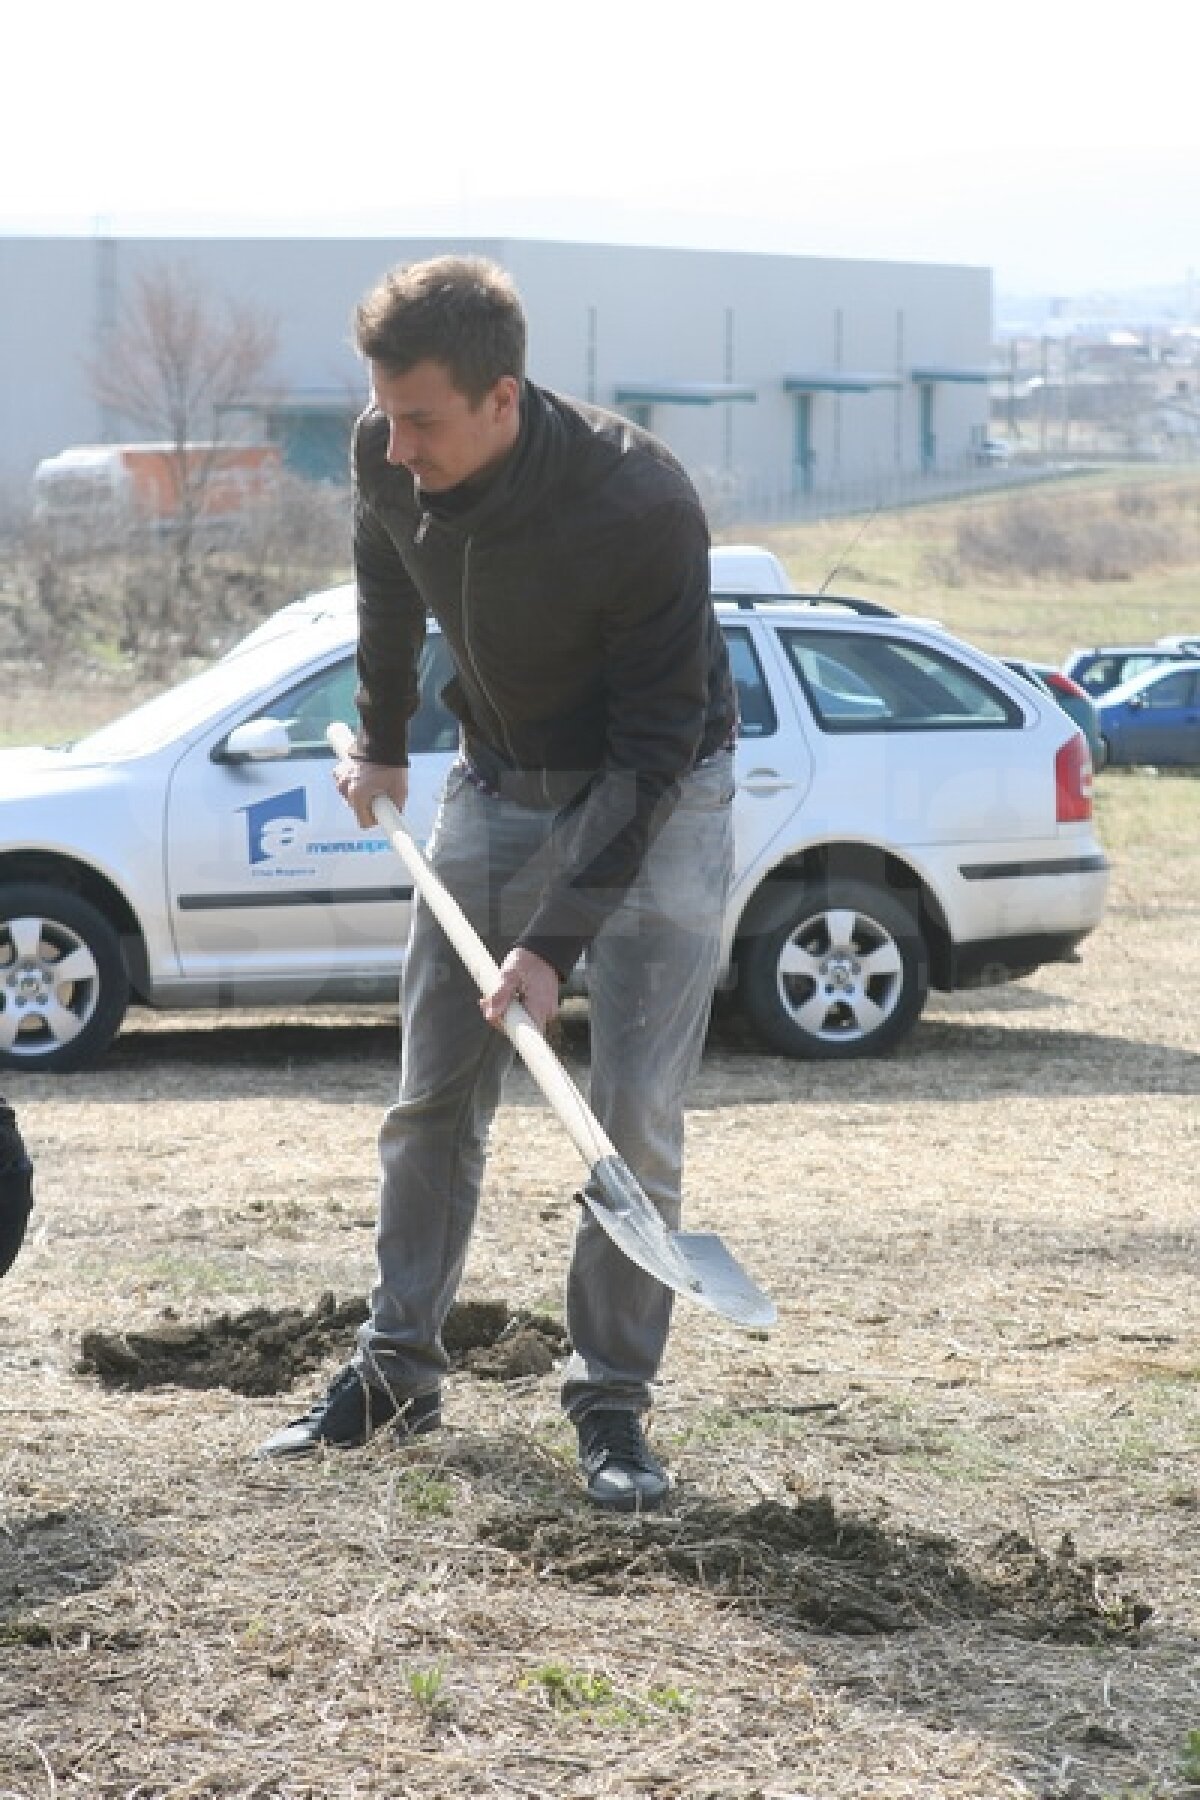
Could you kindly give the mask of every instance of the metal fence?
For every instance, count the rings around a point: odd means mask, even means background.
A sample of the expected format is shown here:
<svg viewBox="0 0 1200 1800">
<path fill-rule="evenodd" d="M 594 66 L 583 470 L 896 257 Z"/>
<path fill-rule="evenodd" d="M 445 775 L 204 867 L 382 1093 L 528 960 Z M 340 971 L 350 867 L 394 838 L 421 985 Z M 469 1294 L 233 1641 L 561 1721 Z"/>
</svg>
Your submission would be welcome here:
<svg viewBox="0 0 1200 1800">
<path fill-rule="evenodd" d="M 798 493 L 731 472 L 701 470 L 695 477 L 713 529 L 726 530 L 750 521 L 768 525 L 801 523 L 1023 488 L 1082 471 L 1083 464 L 1057 461 L 1015 462 L 996 466 L 968 466 L 928 472 L 897 472 L 822 484 L 817 491 Z"/>
</svg>

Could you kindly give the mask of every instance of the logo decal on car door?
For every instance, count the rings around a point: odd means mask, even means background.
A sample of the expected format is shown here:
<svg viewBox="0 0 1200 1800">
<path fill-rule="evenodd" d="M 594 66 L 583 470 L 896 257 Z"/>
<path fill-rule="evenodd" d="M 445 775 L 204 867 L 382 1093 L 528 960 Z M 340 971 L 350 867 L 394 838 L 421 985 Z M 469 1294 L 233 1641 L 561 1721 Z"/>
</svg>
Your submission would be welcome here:
<svg viewBox="0 0 1200 1800">
<path fill-rule="evenodd" d="M 265 863 L 273 864 L 298 849 L 309 849 L 301 836 L 308 819 L 307 796 L 304 787 L 297 787 L 240 809 L 245 814 L 248 858 L 251 867 Z"/>
</svg>

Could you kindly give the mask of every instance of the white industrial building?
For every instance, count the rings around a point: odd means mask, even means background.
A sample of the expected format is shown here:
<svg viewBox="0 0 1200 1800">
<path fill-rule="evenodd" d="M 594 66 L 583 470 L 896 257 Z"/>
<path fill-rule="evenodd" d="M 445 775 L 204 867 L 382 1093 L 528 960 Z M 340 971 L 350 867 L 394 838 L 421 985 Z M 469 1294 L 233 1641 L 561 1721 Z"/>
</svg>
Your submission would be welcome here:
<svg viewBox="0 0 1200 1800">
<path fill-rule="evenodd" d="M 257 395 L 242 424 L 279 438 L 291 465 L 312 476 L 342 476 L 349 422 L 365 397 L 364 371 L 350 344 L 350 320 L 356 299 L 390 266 L 449 251 L 490 256 L 511 271 L 523 296 L 530 321 L 530 377 L 646 422 L 673 447 L 708 495 L 722 494 L 746 513 L 776 514 L 825 490 L 892 485 L 961 469 L 975 461 L 986 433 L 992 313 L 990 271 L 974 267 L 494 238 L 62 238 L 0 237 L 0 485 L 25 485 L 38 460 L 71 445 L 145 435 L 98 407 L 89 390 L 86 362 L 100 353 L 132 275 L 150 266 L 186 265 L 212 295 L 250 302 L 278 319 L 279 345 L 268 394 Z"/>
</svg>

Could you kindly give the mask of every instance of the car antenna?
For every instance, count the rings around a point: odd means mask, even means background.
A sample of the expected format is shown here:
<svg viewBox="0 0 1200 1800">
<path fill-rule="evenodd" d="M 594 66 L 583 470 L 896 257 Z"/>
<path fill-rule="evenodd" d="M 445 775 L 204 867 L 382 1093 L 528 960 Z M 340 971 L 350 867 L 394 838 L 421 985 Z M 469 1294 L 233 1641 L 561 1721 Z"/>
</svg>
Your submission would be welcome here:
<svg viewBox="0 0 1200 1800">
<path fill-rule="evenodd" d="M 818 597 L 824 594 L 833 578 L 840 570 L 848 556 L 857 545 L 879 512 L 881 503 L 877 501 L 875 505 L 860 525 L 854 536 L 839 554 L 817 592 Z"/>
</svg>

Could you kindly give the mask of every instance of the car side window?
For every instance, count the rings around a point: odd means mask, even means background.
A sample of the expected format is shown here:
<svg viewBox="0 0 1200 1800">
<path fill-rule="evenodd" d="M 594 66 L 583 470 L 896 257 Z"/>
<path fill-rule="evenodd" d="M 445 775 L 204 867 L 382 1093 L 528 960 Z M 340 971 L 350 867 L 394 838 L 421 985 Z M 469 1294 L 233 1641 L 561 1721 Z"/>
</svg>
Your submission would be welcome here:
<svg viewBox="0 0 1200 1800">
<path fill-rule="evenodd" d="M 778 720 L 760 662 L 748 628 L 728 627 L 725 633 L 738 705 L 740 738 L 759 738 L 773 735 L 778 730 Z"/>
<path fill-rule="evenodd" d="M 332 755 L 325 736 L 328 726 L 335 721 L 353 725 L 355 718 L 354 699 L 357 677 L 353 658 L 346 658 L 273 701 L 259 716 L 278 719 L 286 726 L 292 756 Z"/>
<path fill-rule="evenodd" d="M 982 676 L 939 648 L 880 633 L 831 629 L 813 631 L 784 630 L 779 634 L 820 729 L 832 733 L 998 728 L 1018 728 L 1025 722 L 1020 706 Z"/>
<path fill-rule="evenodd" d="M 1164 678 L 1146 687 L 1143 691 L 1142 697 L 1145 707 L 1155 709 L 1173 709 L 1188 705 L 1193 678 L 1190 672 L 1184 671 Z"/>
<path fill-rule="evenodd" d="M 354 726 L 357 719 L 354 698 L 358 683 L 355 659 L 350 655 L 278 697 L 254 717 L 279 719 L 287 729 L 291 757 L 333 756 L 325 735 L 329 725 L 338 722 Z M 432 633 L 423 645 L 419 674 L 422 701 L 409 726 L 409 748 L 413 753 L 453 751 L 457 744 L 458 726 L 440 696 L 452 671 L 449 652 L 440 633 Z"/>
</svg>

